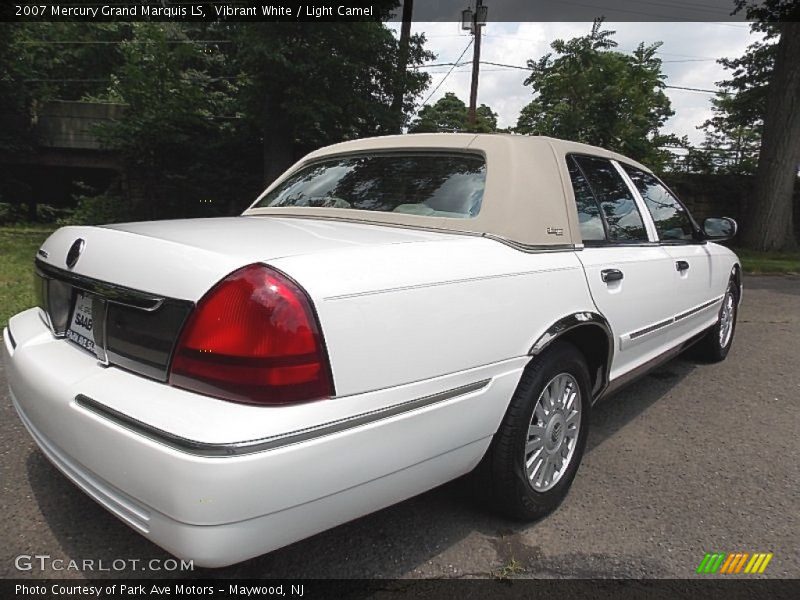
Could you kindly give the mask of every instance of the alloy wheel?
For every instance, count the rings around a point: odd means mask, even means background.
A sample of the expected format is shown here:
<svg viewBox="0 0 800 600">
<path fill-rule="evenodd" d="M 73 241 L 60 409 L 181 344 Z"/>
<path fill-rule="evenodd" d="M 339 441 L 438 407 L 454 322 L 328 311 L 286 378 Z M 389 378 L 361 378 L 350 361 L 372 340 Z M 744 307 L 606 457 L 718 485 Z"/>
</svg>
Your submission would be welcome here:
<svg viewBox="0 0 800 600">
<path fill-rule="evenodd" d="M 524 454 L 524 463 L 529 482 L 536 492 L 544 492 L 556 485 L 566 471 L 574 454 L 580 430 L 582 403 L 580 388 L 576 379 L 570 373 L 560 373 L 550 380 L 539 396 L 530 422 Z"/>
</svg>

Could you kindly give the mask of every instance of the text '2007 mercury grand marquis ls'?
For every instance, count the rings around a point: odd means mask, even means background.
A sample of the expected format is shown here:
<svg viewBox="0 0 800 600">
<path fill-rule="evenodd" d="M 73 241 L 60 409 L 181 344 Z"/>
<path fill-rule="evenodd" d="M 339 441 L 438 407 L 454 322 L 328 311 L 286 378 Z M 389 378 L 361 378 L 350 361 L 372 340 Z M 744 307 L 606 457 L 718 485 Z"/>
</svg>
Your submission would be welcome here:
<svg viewBox="0 0 800 600">
<path fill-rule="evenodd" d="M 724 360 L 732 342 L 741 290 L 739 261 L 731 251 L 713 242 L 735 234 L 731 219 L 707 219 L 700 228 L 672 192 L 643 165 L 599 148 L 542 137 L 458 134 L 420 134 L 349 141 L 313 152 L 285 172 L 239 217 L 60 228 L 45 241 L 35 260 L 38 306 L 11 317 L 2 337 L 12 404 L 44 454 L 80 488 L 134 529 L 172 553 L 202 566 L 222 566 L 265 553 L 472 472 L 491 503 L 512 518 L 535 519 L 550 512 L 564 498 L 581 462 L 593 403 L 649 368 L 690 346 L 706 361 Z"/>
</svg>

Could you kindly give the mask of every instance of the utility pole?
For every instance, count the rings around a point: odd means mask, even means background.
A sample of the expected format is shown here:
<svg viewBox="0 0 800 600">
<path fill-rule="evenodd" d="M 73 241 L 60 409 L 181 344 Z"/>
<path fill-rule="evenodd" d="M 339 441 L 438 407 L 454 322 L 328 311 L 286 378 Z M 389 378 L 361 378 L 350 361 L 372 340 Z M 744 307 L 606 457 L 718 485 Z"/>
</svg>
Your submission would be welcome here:
<svg viewBox="0 0 800 600">
<path fill-rule="evenodd" d="M 396 120 L 395 129 L 394 133 L 401 133 L 403 121 L 403 101 L 406 89 L 406 74 L 409 52 L 410 34 L 412 21 L 413 7 L 413 0 L 403 0 L 402 21 L 399 43 L 399 52 L 396 79 L 394 86 L 394 93 L 390 111 Z"/>
<path fill-rule="evenodd" d="M 462 11 L 462 29 L 470 31 L 475 37 L 473 48 L 473 57 L 470 99 L 468 114 L 468 124 L 474 127 L 476 123 L 476 115 L 479 72 L 482 27 L 486 25 L 488 13 L 488 7 L 482 4 L 482 0 L 476 0 L 475 12 L 468 8 Z"/>
</svg>

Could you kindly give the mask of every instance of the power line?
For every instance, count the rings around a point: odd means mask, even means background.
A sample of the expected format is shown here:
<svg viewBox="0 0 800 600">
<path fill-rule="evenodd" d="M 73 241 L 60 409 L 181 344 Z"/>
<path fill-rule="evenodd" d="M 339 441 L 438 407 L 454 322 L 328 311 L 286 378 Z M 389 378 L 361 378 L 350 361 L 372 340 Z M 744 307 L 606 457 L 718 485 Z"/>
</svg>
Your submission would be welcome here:
<svg viewBox="0 0 800 600">
<path fill-rule="evenodd" d="M 158 40 L 27 40 L 18 42 L 19 43 L 25 45 L 107 45 L 127 43 L 128 44 L 141 44 L 156 43 Z M 164 43 L 175 44 L 198 44 L 221 43 L 234 43 L 233 40 L 163 40 Z"/>
<path fill-rule="evenodd" d="M 445 63 L 440 63 L 420 65 L 415 65 L 410 68 L 418 69 L 427 68 L 440 67 L 451 66 L 455 65 L 456 66 L 460 66 L 458 63 L 449 62 Z M 460 64 L 467 64 L 466 62 Z"/>
<path fill-rule="evenodd" d="M 60 82 L 58 83 L 67 82 L 97 83 L 100 82 L 110 82 L 110 79 L 95 79 L 73 78 L 58 78 L 54 79 L 32 78 L 21 80 L 26 83 Z"/>
<path fill-rule="evenodd" d="M 700 62 L 709 62 L 719 60 L 712 58 L 697 58 L 695 59 L 678 59 L 662 60 L 661 63 L 677 63 Z M 452 66 L 455 63 L 436 63 L 434 64 L 418 65 L 410 68 L 419 69 L 424 69 L 438 67 Z M 514 65 L 501 65 L 509 68 L 529 70 L 529 67 L 525 67 Z M 486 61 L 481 61 L 481 64 L 487 64 L 494 65 L 496 64 Z M 455 64 L 455 66 L 462 66 L 467 63 L 466 62 Z"/>
<path fill-rule="evenodd" d="M 661 63 L 678 63 L 699 62 L 706 62 L 715 61 L 718 59 L 709 59 L 711 58 L 705 59 L 700 58 L 696 59 L 680 59 L 662 60 Z"/>
<path fill-rule="evenodd" d="M 657 50 L 656 53 L 662 56 L 668 56 L 685 58 L 689 58 L 708 61 L 715 61 L 720 59 L 722 57 L 712 57 L 700 55 L 691 55 L 676 53 L 665 52 L 661 50 Z M 490 34 L 486 33 L 484 37 L 499 38 L 520 41 L 539 43 L 544 40 L 539 39 L 523 37 L 516 35 L 494 34 Z M 616 51 L 629 54 L 635 51 L 634 49 L 616 48 Z M 676 61 L 667 61 L 665 60 L 661 62 L 678 62 Z M 713 25 L 717 23 L 709 23 Z"/>
<path fill-rule="evenodd" d="M 96 83 L 100 83 L 104 82 L 109 83 L 113 80 L 109 78 L 32 78 L 20 80 L 26 83 L 64 83 L 75 82 Z M 235 80 L 239 78 L 235 76 L 218 76 L 205 78 L 201 77 L 184 77 L 190 81 L 203 81 L 214 82 L 222 80 Z"/>
<path fill-rule="evenodd" d="M 722 57 L 712 57 L 700 55 L 689 55 L 685 54 L 675 53 L 662 52 L 661 50 L 657 50 L 657 53 L 665 56 L 669 56 L 687 58 L 692 58 L 710 60 L 718 60 Z M 633 52 L 632 50 L 628 52 Z"/>
<path fill-rule="evenodd" d="M 444 77 L 434 89 L 423 102 L 422 105 L 426 104 L 435 93 L 449 76 L 463 57 L 472 44 L 475 38 L 471 38 L 461 54 Z"/>
<path fill-rule="evenodd" d="M 665 88 L 681 90 L 699 92 L 707 93 L 716 94 L 720 92 L 720 90 L 715 90 L 696 88 L 690 87 L 676 86 L 664 85 Z"/>
<path fill-rule="evenodd" d="M 529 71 L 531 67 L 501 63 L 489 61 L 481 61 L 481 64 L 484 64 L 503 68 Z M 699 88 L 680 86 L 665 85 L 664 88 L 707 93 L 716 94 L 720 91 L 719 90 L 715 90 Z M 456 62 L 453 66 L 459 66 Z"/>
<path fill-rule="evenodd" d="M 506 64 L 487 61 L 481 61 L 481 64 L 485 64 L 493 66 L 509 68 L 530 71 L 531 69 L 530 67 L 524 66 Z"/>
<path fill-rule="evenodd" d="M 462 62 L 453 62 L 424 65 L 415 66 L 414 68 L 418 68 L 422 69 L 434 67 L 442 67 L 447 66 L 456 67 L 463 66 L 469 63 L 471 61 L 466 61 Z M 524 67 L 513 65 L 508 65 L 496 63 L 485 61 L 480 61 L 480 64 L 485 64 L 495 66 L 499 66 L 509 68 L 529 70 L 529 67 Z"/>
<path fill-rule="evenodd" d="M 110 82 L 112 79 L 90 79 L 68 78 L 33 78 L 21 80 L 27 83 L 70 83 L 74 82 L 89 83 L 97 83 Z M 444 82 L 447 77 L 454 72 L 458 73 L 469 72 L 469 69 L 466 70 L 454 71 L 456 66 L 462 66 L 468 63 L 447 63 L 435 66 L 451 66 L 451 68 L 423 103 L 424 105 Z M 664 85 L 665 88 L 672 89 L 705 93 L 716 94 L 721 90 L 716 90 L 679 86 Z M 515 65 L 508 65 L 486 61 L 480 61 L 480 64 L 503 67 L 499 69 L 487 70 L 487 72 L 497 72 L 508 68 L 524 70 L 529 70 L 528 68 Z M 210 82 L 222 80 L 234 80 L 238 78 L 234 76 L 222 76 L 205 79 Z"/>
</svg>

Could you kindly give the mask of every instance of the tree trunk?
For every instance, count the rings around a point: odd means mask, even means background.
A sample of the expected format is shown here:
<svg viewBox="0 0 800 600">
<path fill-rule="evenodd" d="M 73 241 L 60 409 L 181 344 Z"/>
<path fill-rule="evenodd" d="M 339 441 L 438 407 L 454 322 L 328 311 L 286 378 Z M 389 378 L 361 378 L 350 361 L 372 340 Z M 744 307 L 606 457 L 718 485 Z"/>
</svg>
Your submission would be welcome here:
<svg viewBox="0 0 800 600">
<path fill-rule="evenodd" d="M 264 125 L 262 129 L 263 135 L 263 174 L 265 187 L 270 184 L 294 162 L 294 148 L 293 131 L 288 118 L 284 115 L 277 102 L 271 102 L 268 97 L 265 102 L 262 120 Z"/>
<path fill-rule="evenodd" d="M 800 161 L 800 22 L 786 22 L 781 24 L 781 34 L 773 73 L 769 86 L 766 112 L 754 193 L 748 203 L 748 216 L 743 243 L 746 247 L 763 251 L 794 250 L 797 246 L 793 226 L 793 193 Z"/>
<path fill-rule="evenodd" d="M 395 81 L 393 100 L 391 106 L 391 114 L 395 120 L 394 133 L 401 133 L 403 122 L 403 101 L 406 90 L 406 73 L 408 61 L 410 37 L 410 33 L 413 9 L 413 0 L 404 0 L 403 5 L 401 30 L 400 32 L 398 62 Z"/>
</svg>

